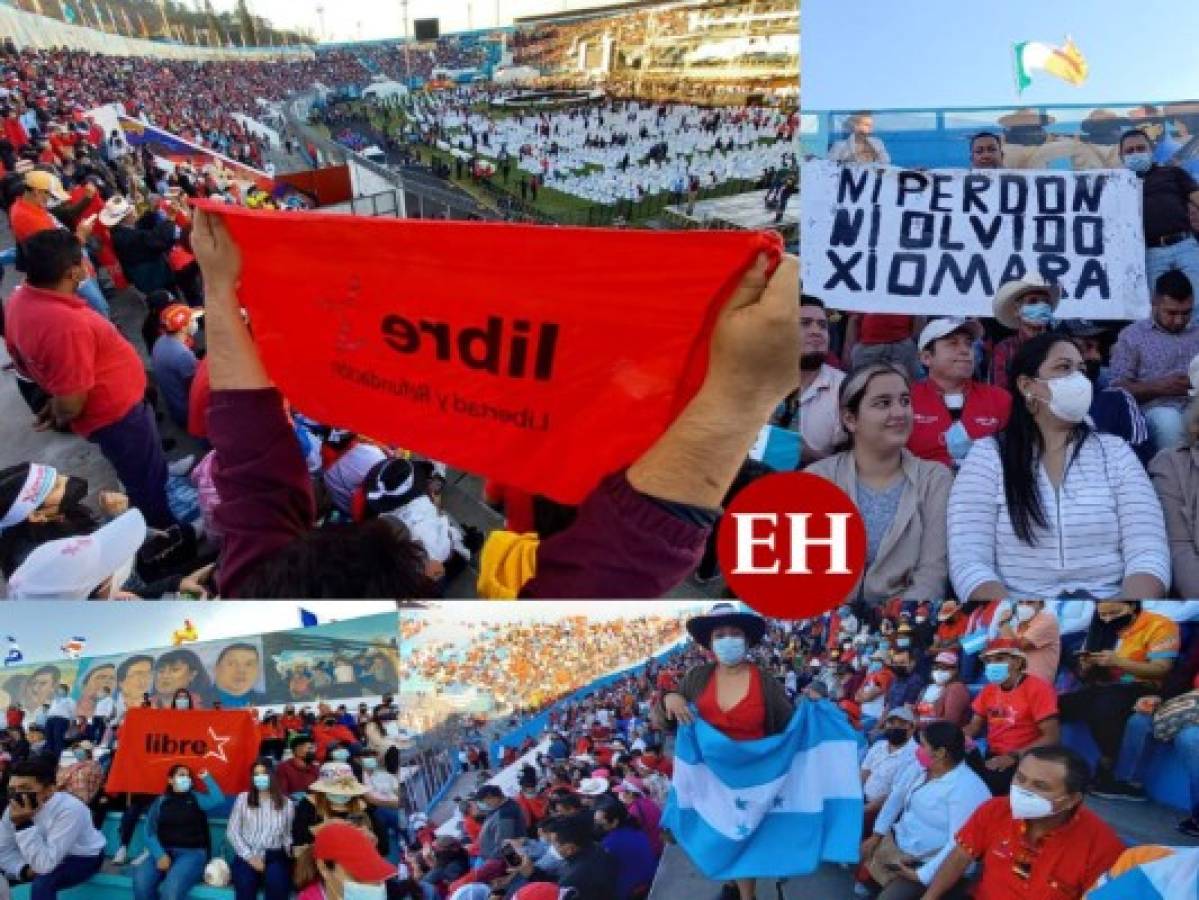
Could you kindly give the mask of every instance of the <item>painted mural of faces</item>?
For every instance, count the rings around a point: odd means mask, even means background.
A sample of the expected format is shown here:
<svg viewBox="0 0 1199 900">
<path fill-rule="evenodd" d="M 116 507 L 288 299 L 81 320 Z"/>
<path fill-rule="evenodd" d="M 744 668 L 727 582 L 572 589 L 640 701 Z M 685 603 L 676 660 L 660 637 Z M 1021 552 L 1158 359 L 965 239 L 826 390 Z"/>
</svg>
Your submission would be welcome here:
<svg viewBox="0 0 1199 900">
<path fill-rule="evenodd" d="M 24 704 L 26 708 L 32 710 L 50 702 L 53 698 L 61 679 L 61 675 L 56 666 L 43 666 L 31 675 L 24 685 Z"/>
<path fill-rule="evenodd" d="M 228 695 L 241 696 L 251 692 L 259 679 L 260 661 L 258 652 L 254 647 L 244 644 L 234 644 L 224 649 L 218 658 L 214 671 L 214 679 L 218 689 Z"/>
<path fill-rule="evenodd" d="M 126 708 L 135 708 L 142 705 L 143 695 L 150 692 L 153 680 L 153 658 L 144 655 L 131 657 L 121 664 L 116 673 L 120 692 L 123 698 Z"/>
</svg>

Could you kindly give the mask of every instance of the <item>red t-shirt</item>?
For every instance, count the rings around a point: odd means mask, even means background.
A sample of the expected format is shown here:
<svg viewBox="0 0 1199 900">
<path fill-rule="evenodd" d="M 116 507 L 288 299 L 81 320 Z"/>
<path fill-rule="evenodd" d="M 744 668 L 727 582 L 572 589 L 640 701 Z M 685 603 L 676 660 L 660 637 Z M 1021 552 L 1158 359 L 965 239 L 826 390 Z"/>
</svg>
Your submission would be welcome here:
<svg viewBox="0 0 1199 900">
<path fill-rule="evenodd" d="M 949 466 L 953 462 L 945 446 L 945 432 L 952 426 L 953 421 L 939 388 L 930 378 L 913 384 L 911 393 L 914 427 L 907 446 L 914 455 Z M 975 440 L 995 434 L 1007 424 L 1011 408 L 1011 395 L 1002 388 L 971 381 L 965 391 L 965 402 L 961 412 L 961 421 L 969 437 Z"/>
<path fill-rule="evenodd" d="M 695 704 L 701 718 L 732 740 L 753 740 L 765 737 L 765 706 L 760 673 L 756 667 L 750 667 L 751 681 L 745 696 L 732 707 L 723 711 L 718 704 L 716 678 L 714 673 Z"/>
<path fill-rule="evenodd" d="M 194 437 L 201 439 L 207 439 L 207 412 L 210 400 L 210 382 L 207 356 L 198 362 L 189 392 L 187 431 Z"/>
<path fill-rule="evenodd" d="M 969 622 L 968 617 L 960 613 L 953 618 L 940 623 L 935 631 L 935 637 L 938 642 L 943 644 L 960 640 L 967 632 Z"/>
<path fill-rule="evenodd" d="M 87 398 L 82 412 L 71 424 L 72 430 L 84 437 L 121 419 L 143 400 L 147 383 L 145 370 L 134 348 L 111 322 L 90 309 L 82 298 L 21 285 L 12 294 L 5 309 L 8 347 L 19 370 L 51 395 L 60 396 L 86 392 Z"/>
<path fill-rule="evenodd" d="M 1112 867 L 1125 848 L 1112 828 L 1087 808 L 1081 806 L 1066 824 L 1044 836 L 1033 846 L 1026 841 L 1027 822 L 1012 819 L 1008 797 L 1002 796 L 987 801 L 975 811 L 956 835 L 956 843 L 974 859 L 982 862 L 982 872 L 974 891 L 973 900 L 1075 900 L 1082 898 L 1100 876 Z M 1017 870 L 1028 872 L 1028 877 L 1022 878 Z"/>
<path fill-rule="evenodd" d="M 1040 736 L 1039 723 L 1059 713 L 1057 696 L 1052 687 L 1040 677 L 1026 674 L 1014 689 L 1005 692 L 998 684 L 987 684 L 975 698 L 971 709 L 986 720 L 988 749 L 994 755 L 1005 755 L 1025 748 Z"/>
<path fill-rule="evenodd" d="M 874 345 L 898 342 L 912 336 L 913 317 L 908 315 L 886 314 L 862 314 L 859 325 L 858 343 L 865 345 Z"/>
</svg>

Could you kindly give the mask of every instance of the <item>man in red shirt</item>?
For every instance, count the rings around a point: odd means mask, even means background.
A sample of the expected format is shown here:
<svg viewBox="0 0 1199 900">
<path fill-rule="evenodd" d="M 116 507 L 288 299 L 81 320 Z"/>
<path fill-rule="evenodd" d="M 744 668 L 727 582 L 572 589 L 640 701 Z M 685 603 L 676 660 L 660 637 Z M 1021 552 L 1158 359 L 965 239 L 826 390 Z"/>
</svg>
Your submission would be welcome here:
<svg viewBox="0 0 1199 900">
<path fill-rule="evenodd" d="M 6 342 L 19 372 L 51 395 L 34 428 L 68 429 L 93 442 L 115 468 L 131 501 L 152 527 L 165 529 L 176 523 L 168 505 L 166 491 L 168 470 L 153 412 L 145 402 L 146 372 L 135 350 L 111 322 L 93 311 L 74 292 L 87 277 L 80 245 L 71 232 L 56 229 L 39 232 L 25 242 L 27 281 L 13 292 L 6 306 Z"/>
<path fill-rule="evenodd" d="M 996 433 L 1006 425 L 1011 410 L 1011 396 L 1006 390 L 975 381 L 972 377 L 974 366 L 973 342 L 981 330 L 975 321 L 959 318 L 942 318 L 931 321 L 922 331 L 918 342 L 921 361 L 928 370 L 928 378 L 915 383 L 910 391 L 914 425 L 907 447 L 914 455 L 955 468 L 967 454 L 974 441 Z"/>
<path fill-rule="evenodd" d="M 963 730 L 968 738 L 978 737 L 985 727 L 987 739 L 987 753 L 983 771 L 979 773 L 995 797 L 1007 793 L 1022 752 L 1034 747 L 1057 744 L 1060 739 L 1060 723 L 1057 696 L 1052 686 L 1040 678 L 1026 672 L 1027 657 L 1016 640 L 1001 638 L 991 642 L 980 656 L 988 683 L 976 697 L 972 706 L 974 716 Z"/>
<path fill-rule="evenodd" d="M 925 900 L 959 896 L 961 878 L 973 861 L 981 863 L 981 874 L 974 888 L 973 900 L 1030 900 L 1053 897 L 1063 900 L 1080 900 L 1126 848 L 1111 827 L 1082 804 L 1090 770 L 1085 760 L 1073 751 L 1061 746 L 1041 746 L 1023 753 L 1009 796 L 997 797 L 980 806 L 957 833 L 954 847 L 922 895 Z"/>
<path fill-rule="evenodd" d="M 276 770 L 277 779 L 282 792 L 293 799 L 306 793 L 308 789 L 319 777 L 319 767 L 316 762 L 316 751 L 313 741 L 304 734 L 291 739 L 292 757 L 280 763 Z"/>
</svg>

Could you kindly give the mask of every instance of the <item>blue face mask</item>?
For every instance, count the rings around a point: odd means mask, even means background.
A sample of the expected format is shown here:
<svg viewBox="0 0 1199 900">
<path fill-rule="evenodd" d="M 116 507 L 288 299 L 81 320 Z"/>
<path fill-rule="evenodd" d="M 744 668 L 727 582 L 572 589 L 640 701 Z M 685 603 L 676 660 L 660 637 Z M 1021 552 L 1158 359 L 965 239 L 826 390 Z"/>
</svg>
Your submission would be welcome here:
<svg viewBox="0 0 1199 900">
<path fill-rule="evenodd" d="M 76 751 L 74 754 L 75 759 L 80 762 L 88 760 L 88 755 L 86 751 Z"/>
<path fill-rule="evenodd" d="M 269 788 L 271 779 L 269 774 L 255 774 L 253 777 L 253 782 L 254 786 L 257 790 L 264 791 Z"/>
<path fill-rule="evenodd" d="M 363 757 L 361 762 L 363 767 L 366 771 L 372 771 L 376 769 L 377 765 L 377 760 L 373 757 Z"/>
<path fill-rule="evenodd" d="M 348 760 L 350 755 L 349 751 L 344 749 L 337 749 L 330 752 L 330 757 L 334 760 L 343 762 Z"/>
<path fill-rule="evenodd" d="M 722 664 L 729 665 L 737 665 L 744 661 L 747 653 L 745 638 L 740 636 L 727 636 L 712 639 L 712 651 Z"/>
<path fill-rule="evenodd" d="M 190 776 L 184 775 L 174 777 L 173 784 L 177 793 L 188 793 L 192 788 L 192 780 Z"/>
<path fill-rule="evenodd" d="M 1051 324 L 1053 315 L 1053 308 L 1046 300 L 1024 305 L 1019 312 L 1019 318 L 1026 323 L 1032 325 L 1043 325 L 1047 326 Z"/>
<path fill-rule="evenodd" d="M 883 666 L 882 661 L 875 660 L 871 661 L 868 667 L 868 672 L 873 673 L 877 672 L 881 670 Z"/>
<path fill-rule="evenodd" d="M 910 647 L 911 643 L 910 639 L 906 638 L 899 638 L 897 642 L 897 648 L 906 648 Z"/>
<path fill-rule="evenodd" d="M 1006 662 L 992 662 L 985 665 L 985 677 L 987 681 L 993 684 L 998 684 L 1007 680 L 1010 674 L 1010 665 Z"/>
<path fill-rule="evenodd" d="M 1149 171 L 1152 166 L 1153 161 L 1151 153 L 1141 153 L 1140 152 L 1127 154 L 1123 160 L 1125 167 L 1138 174 L 1143 174 Z"/>
<path fill-rule="evenodd" d="M 330 804 L 337 806 L 343 806 L 347 805 L 352 801 L 353 797 L 349 795 L 330 793 L 326 794 L 326 796 Z"/>
<path fill-rule="evenodd" d="M 890 639 L 884 639 L 879 643 L 880 649 L 889 650 L 892 645 Z"/>
</svg>

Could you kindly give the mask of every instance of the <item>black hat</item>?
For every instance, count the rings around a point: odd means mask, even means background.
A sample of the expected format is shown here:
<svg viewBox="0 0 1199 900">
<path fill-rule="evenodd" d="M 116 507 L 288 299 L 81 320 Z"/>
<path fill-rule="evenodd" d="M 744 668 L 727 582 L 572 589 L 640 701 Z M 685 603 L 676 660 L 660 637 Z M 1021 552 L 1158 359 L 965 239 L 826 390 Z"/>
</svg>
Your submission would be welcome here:
<svg viewBox="0 0 1199 900">
<path fill-rule="evenodd" d="M 400 509 L 427 491 L 432 469 L 431 465 L 400 458 L 390 458 L 376 463 L 368 472 L 363 483 L 366 507 L 370 514 L 379 515 Z"/>
<path fill-rule="evenodd" d="M 507 797 L 499 786 L 492 784 L 483 784 L 469 799 L 475 801 L 490 798 L 499 798 L 503 799 Z"/>
<path fill-rule="evenodd" d="M 1086 338 L 1097 337 L 1107 333 L 1108 328 L 1100 323 L 1084 319 L 1073 319 L 1060 322 L 1057 327 L 1059 332 L 1073 338 Z"/>
<path fill-rule="evenodd" d="M 748 645 L 753 646 L 761 642 L 766 632 L 766 623 L 763 617 L 753 612 L 741 611 L 736 603 L 722 600 L 712 605 L 706 613 L 689 619 L 686 624 L 687 630 L 695 641 L 706 648 L 710 646 L 712 632 L 718 627 L 733 627 L 745 632 Z"/>
</svg>

